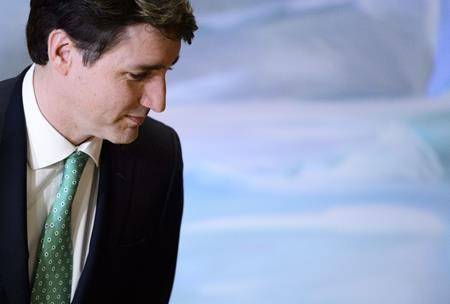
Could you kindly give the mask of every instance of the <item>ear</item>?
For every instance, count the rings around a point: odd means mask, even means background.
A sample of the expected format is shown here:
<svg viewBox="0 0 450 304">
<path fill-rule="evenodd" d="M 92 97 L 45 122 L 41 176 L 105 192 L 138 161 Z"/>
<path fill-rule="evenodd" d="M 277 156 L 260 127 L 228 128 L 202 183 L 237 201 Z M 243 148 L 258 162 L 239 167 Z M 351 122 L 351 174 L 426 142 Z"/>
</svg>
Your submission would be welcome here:
<svg viewBox="0 0 450 304">
<path fill-rule="evenodd" d="M 49 34 L 48 41 L 48 52 L 49 62 L 53 69 L 63 75 L 67 75 L 71 66 L 72 62 L 75 58 L 77 51 L 75 45 L 69 35 L 63 30 L 59 29 L 55 29 Z"/>
</svg>

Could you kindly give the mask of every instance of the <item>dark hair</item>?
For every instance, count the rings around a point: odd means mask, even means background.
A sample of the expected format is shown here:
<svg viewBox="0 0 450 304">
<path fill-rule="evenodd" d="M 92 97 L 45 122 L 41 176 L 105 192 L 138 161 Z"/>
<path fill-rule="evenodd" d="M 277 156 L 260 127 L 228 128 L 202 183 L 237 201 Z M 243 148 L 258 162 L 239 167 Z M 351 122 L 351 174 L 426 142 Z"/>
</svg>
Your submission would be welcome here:
<svg viewBox="0 0 450 304">
<path fill-rule="evenodd" d="M 30 0 L 31 8 L 26 30 L 28 50 L 32 61 L 38 64 L 45 65 L 48 61 L 47 41 L 50 33 L 55 29 L 62 29 L 72 38 L 77 48 L 83 52 L 83 63 L 88 66 L 94 63 L 106 52 L 110 50 L 120 42 L 123 37 L 126 26 L 141 23 L 149 24 L 157 29 L 164 35 L 170 39 L 182 39 L 190 45 L 197 27 L 191 6 L 188 0 Z"/>
</svg>

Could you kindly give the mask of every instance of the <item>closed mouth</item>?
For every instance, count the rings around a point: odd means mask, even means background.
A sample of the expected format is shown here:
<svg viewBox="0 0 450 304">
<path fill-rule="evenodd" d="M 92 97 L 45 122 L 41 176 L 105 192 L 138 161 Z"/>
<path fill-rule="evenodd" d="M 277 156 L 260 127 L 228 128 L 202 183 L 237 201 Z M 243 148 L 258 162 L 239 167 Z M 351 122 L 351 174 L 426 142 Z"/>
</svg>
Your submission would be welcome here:
<svg viewBox="0 0 450 304">
<path fill-rule="evenodd" d="M 139 126 L 144 122 L 145 118 L 145 115 L 144 117 L 140 116 L 134 116 L 126 115 L 126 117 L 136 125 Z"/>
</svg>

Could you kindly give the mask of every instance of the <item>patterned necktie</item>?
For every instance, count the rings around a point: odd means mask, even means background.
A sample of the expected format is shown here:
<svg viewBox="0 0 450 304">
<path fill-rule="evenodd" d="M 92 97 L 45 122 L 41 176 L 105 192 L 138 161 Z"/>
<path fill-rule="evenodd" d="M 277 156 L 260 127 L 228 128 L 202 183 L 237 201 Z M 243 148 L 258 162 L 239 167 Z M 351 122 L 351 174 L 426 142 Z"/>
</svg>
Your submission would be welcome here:
<svg viewBox="0 0 450 304">
<path fill-rule="evenodd" d="M 88 154 L 78 151 L 71 154 L 65 161 L 62 181 L 51 210 L 44 225 L 36 257 L 36 261 L 33 279 L 33 284 L 31 296 L 31 304 L 69 304 L 71 296 L 72 262 L 71 215 L 71 205 L 76 192 L 81 175 L 88 158 Z"/>
</svg>

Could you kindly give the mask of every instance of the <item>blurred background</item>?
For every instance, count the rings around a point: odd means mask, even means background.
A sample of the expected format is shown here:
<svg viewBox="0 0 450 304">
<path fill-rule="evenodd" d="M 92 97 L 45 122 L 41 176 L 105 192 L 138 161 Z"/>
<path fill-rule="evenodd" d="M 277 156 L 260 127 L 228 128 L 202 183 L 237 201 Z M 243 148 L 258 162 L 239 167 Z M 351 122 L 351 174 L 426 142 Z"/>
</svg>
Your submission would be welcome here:
<svg viewBox="0 0 450 304">
<path fill-rule="evenodd" d="M 244 0 L 224 1 L 192 0 L 200 28 L 192 45 L 183 48 L 180 62 L 168 77 L 168 107 L 165 113 L 152 116 L 175 127 L 182 139 L 185 167 L 185 208 L 176 278 L 171 303 L 178 304 L 290 303 L 299 304 L 450 304 L 450 0 Z M 28 0 L 0 3 L 0 79 L 18 74 L 29 62 L 25 46 L 24 28 L 28 11 Z"/>
</svg>

